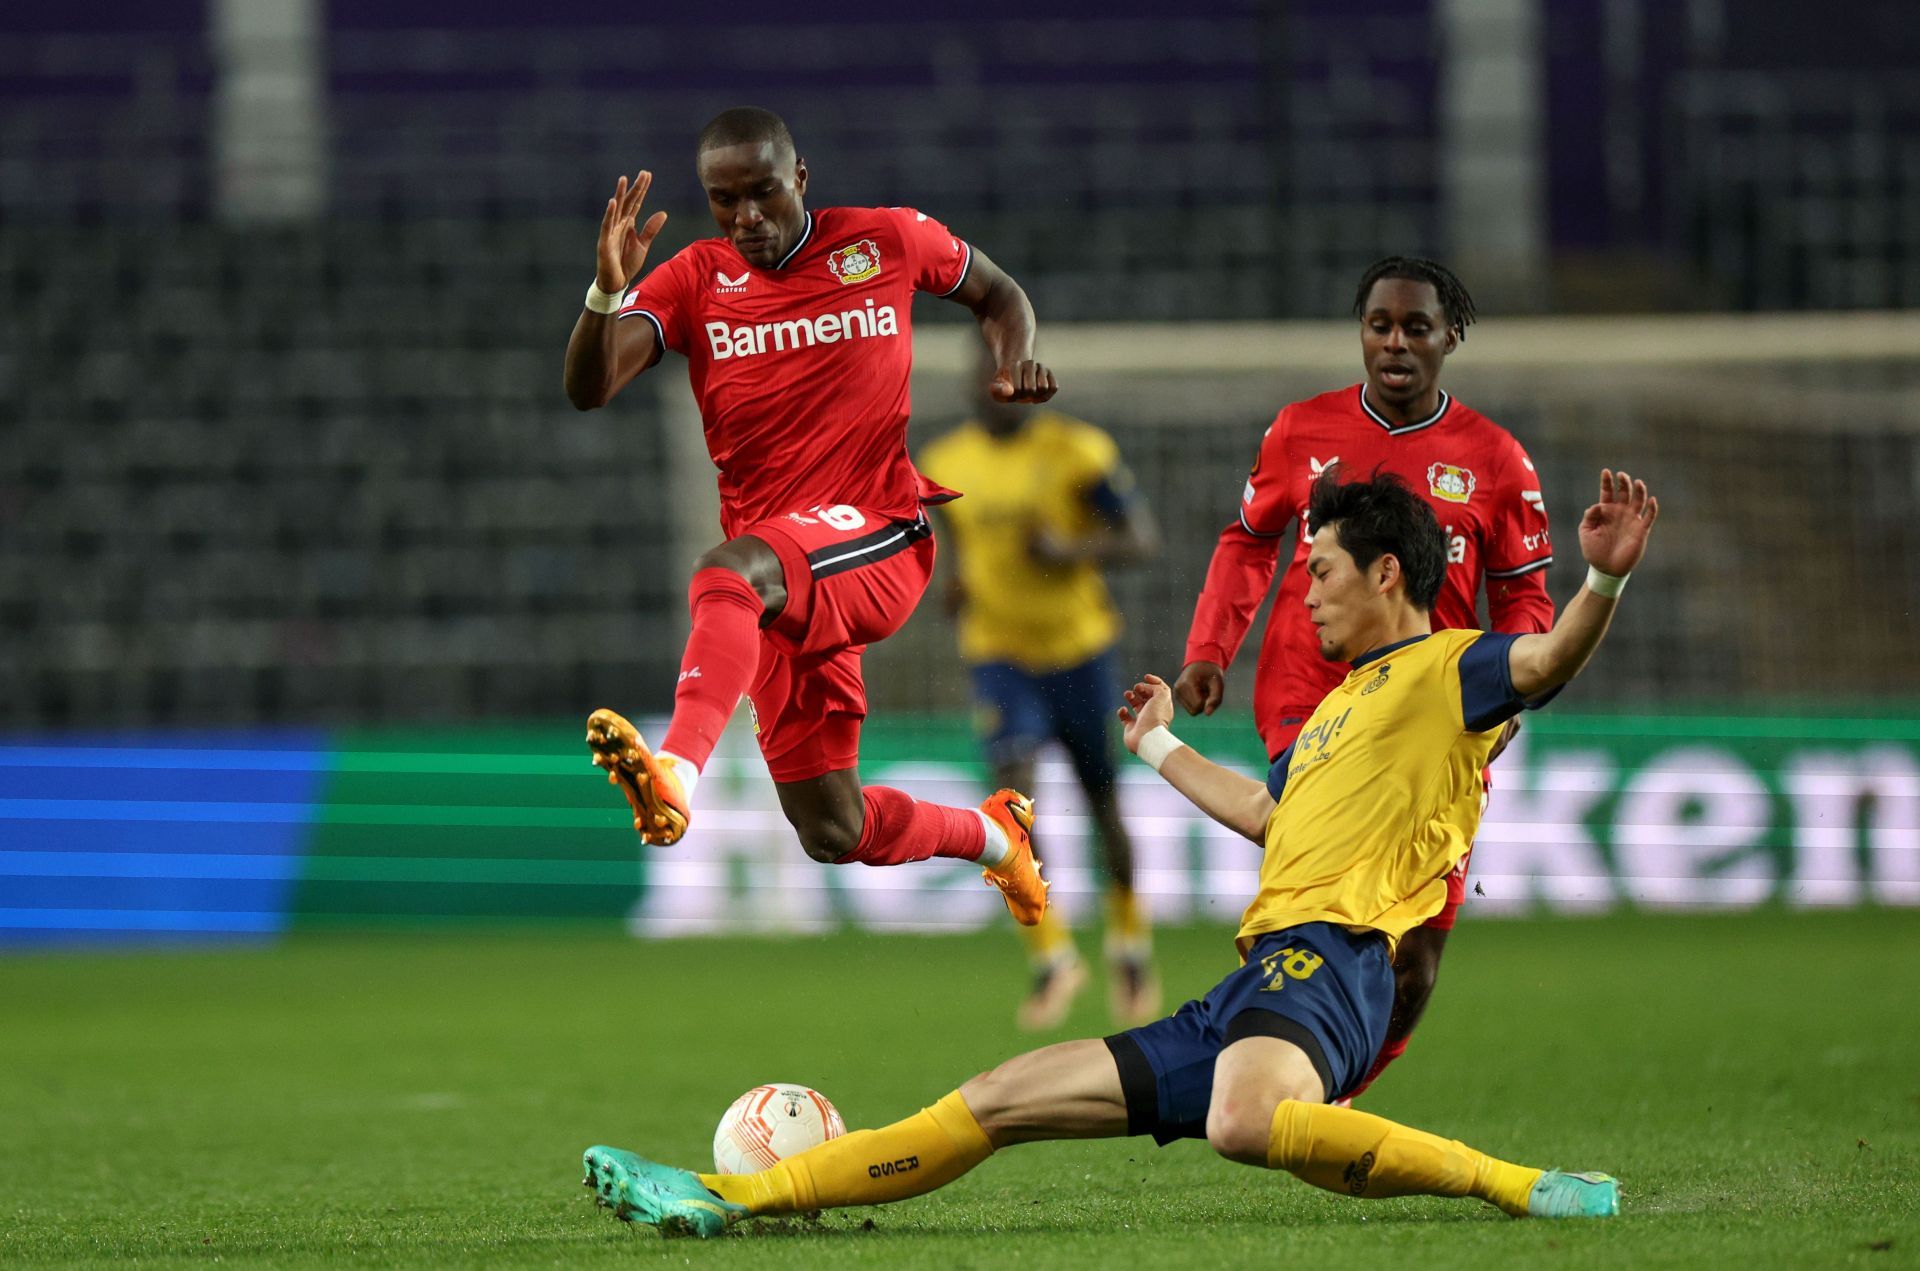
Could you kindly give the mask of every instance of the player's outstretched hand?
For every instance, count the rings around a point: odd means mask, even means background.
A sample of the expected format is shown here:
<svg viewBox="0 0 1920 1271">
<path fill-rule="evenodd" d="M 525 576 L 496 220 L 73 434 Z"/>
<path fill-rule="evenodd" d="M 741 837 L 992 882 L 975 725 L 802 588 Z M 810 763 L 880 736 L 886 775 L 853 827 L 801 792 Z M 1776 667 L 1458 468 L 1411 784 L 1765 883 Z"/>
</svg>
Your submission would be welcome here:
<svg viewBox="0 0 1920 1271">
<path fill-rule="evenodd" d="M 1036 360 L 1026 360 L 999 367 L 990 383 L 989 390 L 995 401 L 1010 403 L 1040 403 L 1050 400 L 1058 390 L 1056 378 L 1051 370 Z"/>
<path fill-rule="evenodd" d="M 1173 690 L 1175 696 L 1190 716 L 1214 714 L 1223 701 L 1225 684 L 1224 669 L 1218 665 L 1204 660 L 1187 664 L 1176 681 Z"/>
<path fill-rule="evenodd" d="M 617 181 L 614 195 L 604 210 L 598 240 L 596 283 L 604 293 L 622 292 L 642 269 L 652 242 L 666 222 L 667 214 L 663 211 L 656 212 L 636 229 L 637 216 L 653 179 L 650 171 L 640 170 L 631 181 L 623 175 Z"/>
<path fill-rule="evenodd" d="M 1141 738 L 1155 727 L 1169 724 L 1173 718 L 1172 695 L 1168 685 L 1159 677 L 1150 673 L 1123 695 L 1126 703 L 1116 714 L 1125 725 L 1124 741 L 1129 751 L 1136 753 Z"/>
<path fill-rule="evenodd" d="M 1586 510 L 1578 530 L 1581 550 L 1588 564 L 1603 573 L 1621 577 L 1635 568 L 1645 553 L 1651 530 L 1659 514 L 1658 500 L 1650 494 L 1645 482 L 1631 478 L 1627 471 L 1601 470 L 1598 502 Z"/>
</svg>

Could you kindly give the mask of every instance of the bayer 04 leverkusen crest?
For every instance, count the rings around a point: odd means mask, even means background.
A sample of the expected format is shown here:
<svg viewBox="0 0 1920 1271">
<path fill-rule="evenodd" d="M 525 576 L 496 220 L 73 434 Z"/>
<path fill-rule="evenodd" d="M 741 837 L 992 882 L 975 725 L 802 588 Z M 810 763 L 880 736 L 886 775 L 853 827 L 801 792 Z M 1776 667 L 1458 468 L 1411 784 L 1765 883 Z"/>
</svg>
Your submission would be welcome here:
<svg viewBox="0 0 1920 1271">
<path fill-rule="evenodd" d="M 848 284 L 860 282 L 878 275 L 881 270 L 880 248 L 872 239 L 865 239 L 833 251 L 827 255 L 827 263 L 830 270 L 841 283 Z"/>
<path fill-rule="evenodd" d="M 1435 463 L 1430 466 L 1427 473 L 1431 493 L 1436 497 L 1450 502 L 1467 503 L 1476 489 L 1477 482 L 1475 476 L 1470 469 L 1443 463 Z"/>
</svg>

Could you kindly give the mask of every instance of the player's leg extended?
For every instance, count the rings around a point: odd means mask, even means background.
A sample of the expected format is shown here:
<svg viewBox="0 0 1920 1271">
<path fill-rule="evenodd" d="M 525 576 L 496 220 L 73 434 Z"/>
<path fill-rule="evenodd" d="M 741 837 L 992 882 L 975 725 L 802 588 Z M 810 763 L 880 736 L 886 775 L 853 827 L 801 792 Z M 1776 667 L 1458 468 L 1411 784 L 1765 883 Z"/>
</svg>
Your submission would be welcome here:
<svg viewBox="0 0 1920 1271">
<path fill-rule="evenodd" d="M 1353 1084 L 1379 1046 L 1393 994 L 1384 940 L 1316 922 L 1264 937 L 1249 953 L 1248 964 L 1215 991 L 1225 1025 L 1206 1111 L 1208 1142 L 1229 1159 L 1288 1171 L 1318 1187 L 1358 1197 L 1424 1195 L 1477 1197 L 1517 1216 L 1575 1216 L 1617 1213 L 1617 1184 L 1607 1177 L 1565 1175 L 1508 1163 L 1459 1143 L 1323 1100 Z"/>
<path fill-rule="evenodd" d="M 881 1129 L 857 1131 L 830 1141 L 754 1175 L 700 1177 L 713 1193 L 758 1215 L 883 1203 L 919 1195 L 947 1184 L 981 1163 L 996 1149 L 1019 1143 L 1057 1139 L 1108 1137 L 1127 1133 L 1127 1119 L 1118 1074 L 1107 1046 L 1096 1039 L 1059 1044 L 1023 1054 L 970 1081 L 923 1111 Z"/>
<path fill-rule="evenodd" d="M 848 1133 L 751 1175 L 696 1174 L 655 1163 L 619 1149 L 596 1147 L 586 1153 L 589 1186 L 624 1219 L 697 1235 L 714 1235 L 739 1218 L 899 1201 L 937 1189 L 973 1169 L 1000 1147 L 1046 1139 L 1107 1137 L 1127 1133 L 1127 1119 L 1117 1068 L 1105 1043 L 1079 1040 L 1029 1052 L 975 1078 L 918 1113 L 884 1127 Z"/>
<path fill-rule="evenodd" d="M 1514 1216 L 1567 1217 L 1608 1216 L 1618 1212 L 1618 1184 L 1606 1175 L 1578 1175 L 1537 1169 L 1503 1161 L 1461 1143 L 1350 1108 L 1325 1105 L 1313 1065 L 1301 1047 L 1279 1038 L 1254 1036 L 1233 1043 L 1219 1057 L 1208 1121 L 1208 1139 L 1222 1155 L 1245 1163 L 1285 1170 L 1323 1190 L 1364 1198 L 1422 1195 L 1479 1198 Z"/>
<path fill-rule="evenodd" d="M 961 809 L 915 799 L 904 791 L 886 786 L 862 786 L 856 768 L 844 767 L 798 779 L 783 779 L 776 769 L 776 788 L 783 810 L 809 856 L 827 863 L 892 866 L 940 856 L 981 862 L 987 880 L 1002 891 L 1015 918 L 1027 926 L 1041 921 L 1046 909 L 1046 886 L 1031 848 L 1032 804 L 1014 790 L 1001 790 L 976 809 Z"/>
<path fill-rule="evenodd" d="M 589 720 L 587 740 L 595 760 L 627 798 L 644 841 L 661 846 L 677 842 L 689 824 L 692 791 L 727 721 L 752 682 L 761 657 L 761 627 L 778 617 L 787 599 L 781 558 L 764 541 L 744 535 L 709 551 L 698 560 L 689 590 L 692 630 L 682 658 L 672 719 L 659 754 L 654 754 L 629 722 L 611 710 L 596 710 Z"/>
<path fill-rule="evenodd" d="M 1031 925 L 1045 912 L 1045 887 L 1030 848 L 1031 803 L 1016 791 L 1001 791 L 975 810 L 928 804 L 890 787 L 861 787 L 857 775 L 859 727 L 868 710 L 860 664 L 866 643 L 886 638 L 907 620 L 932 575 L 935 549 L 925 521 L 892 521 L 854 509 L 836 507 L 831 515 L 787 517 L 754 527 L 780 556 L 788 596 L 780 616 L 766 628 L 771 652 L 752 689 L 760 743 L 784 810 L 810 857 L 827 862 L 893 865 L 943 856 L 980 861 L 1018 920 Z"/>
</svg>

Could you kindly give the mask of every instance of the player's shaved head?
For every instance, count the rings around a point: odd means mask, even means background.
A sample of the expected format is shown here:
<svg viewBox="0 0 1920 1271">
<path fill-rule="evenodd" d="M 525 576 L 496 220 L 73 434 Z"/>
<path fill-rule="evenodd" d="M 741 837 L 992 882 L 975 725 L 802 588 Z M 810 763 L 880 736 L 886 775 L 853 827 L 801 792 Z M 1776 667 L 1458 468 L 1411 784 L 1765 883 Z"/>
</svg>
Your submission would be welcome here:
<svg viewBox="0 0 1920 1271">
<path fill-rule="evenodd" d="M 786 124 L 777 114 L 761 108 L 744 106 L 727 109 L 713 118 L 700 133 L 695 156 L 704 155 L 708 151 L 742 145 L 771 144 L 777 157 L 793 156 L 796 152 L 791 134 Z"/>
<path fill-rule="evenodd" d="M 764 268 L 776 268 L 800 239 L 808 222 L 803 202 L 807 181 L 806 163 L 798 158 L 787 125 L 774 113 L 756 107 L 737 107 L 718 114 L 700 133 L 695 165 L 717 226 L 748 263 Z"/>
</svg>

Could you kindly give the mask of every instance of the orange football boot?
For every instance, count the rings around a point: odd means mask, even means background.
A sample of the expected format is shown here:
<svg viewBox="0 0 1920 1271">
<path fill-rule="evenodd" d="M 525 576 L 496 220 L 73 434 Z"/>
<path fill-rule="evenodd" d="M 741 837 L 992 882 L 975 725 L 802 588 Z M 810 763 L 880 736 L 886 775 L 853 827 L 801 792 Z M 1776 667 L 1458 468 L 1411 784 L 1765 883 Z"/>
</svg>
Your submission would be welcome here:
<svg viewBox="0 0 1920 1271">
<path fill-rule="evenodd" d="M 1002 789 L 986 800 L 979 810 L 1001 827 L 1012 847 L 1007 860 L 1000 865 L 982 870 L 985 881 L 1000 890 L 1013 917 L 1022 926 L 1038 925 L 1046 911 L 1048 885 L 1041 876 L 1042 863 L 1033 856 L 1031 834 L 1034 818 L 1033 802 L 1013 789 Z"/>
<path fill-rule="evenodd" d="M 633 810 L 633 823 L 643 842 L 659 847 L 677 843 L 687 830 L 690 818 L 689 804 L 672 758 L 659 758 L 650 751 L 633 725 L 618 713 L 602 707 L 589 717 L 586 740 L 593 754 L 593 763 L 607 771 L 609 783 L 620 788 Z"/>
</svg>

